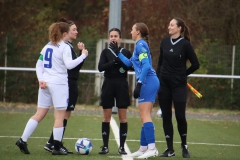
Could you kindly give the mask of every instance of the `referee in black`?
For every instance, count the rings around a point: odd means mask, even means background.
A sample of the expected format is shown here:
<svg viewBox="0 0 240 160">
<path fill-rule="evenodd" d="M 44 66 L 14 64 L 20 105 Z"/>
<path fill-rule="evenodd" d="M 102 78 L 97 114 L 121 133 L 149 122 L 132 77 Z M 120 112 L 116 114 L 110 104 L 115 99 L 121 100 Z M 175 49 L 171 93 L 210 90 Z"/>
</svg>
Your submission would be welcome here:
<svg viewBox="0 0 240 160">
<path fill-rule="evenodd" d="M 160 88 L 158 96 L 159 104 L 162 111 L 163 127 L 167 144 L 167 150 L 159 157 L 170 157 L 175 156 L 173 145 L 173 136 L 172 111 L 172 102 L 173 102 L 177 124 L 178 131 L 180 135 L 181 141 L 182 154 L 183 158 L 190 158 L 187 143 L 187 123 L 185 113 L 186 109 L 187 89 L 187 76 L 192 73 L 199 68 L 200 65 L 197 57 L 190 43 L 190 38 L 188 28 L 185 24 L 183 20 L 179 18 L 175 18 L 170 21 L 168 28 L 170 36 L 163 39 L 161 43 L 160 50 L 160 55 L 158 63 L 157 72 L 160 82 Z M 192 65 L 188 68 L 186 67 L 187 60 L 189 60 Z M 185 35 L 182 38 L 181 34 Z"/>
<path fill-rule="evenodd" d="M 127 113 L 127 109 L 130 104 L 129 91 L 128 87 L 127 74 L 128 69 L 115 54 L 121 52 L 128 58 L 132 57 L 131 56 L 131 52 L 123 48 L 119 47 L 117 51 L 113 51 L 112 49 L 108 48 L 104 49 L 101 54 L 98 65 L 98 69 L 100 72 L 104 71 L 104 80 L 101 91 L 101 97 L 100 104 L 103 109 L 102 134 L 103 145 L 101 150 L 98 154 L 108 154 L 109 152 L 108 144 L 110 131 L 110 123 L 112 111 L 112 107 L 114 106 L 116 99 L 116 105 L 118 108 L 118 113 L 120 124 L 120 130 L 119 134 L 120 140 L 120 145 L 118 153 L 122 155 L 128 154 L 125 151 L 124 146 L 127 135 L 128 126 L 127 125 L 127 119 L 126 115 Z M 117 42 L 119 46 L 121 39 L 121 31 L 117 28 L 112 28 L 109 32 L 109 42 Z"/>
</svg>

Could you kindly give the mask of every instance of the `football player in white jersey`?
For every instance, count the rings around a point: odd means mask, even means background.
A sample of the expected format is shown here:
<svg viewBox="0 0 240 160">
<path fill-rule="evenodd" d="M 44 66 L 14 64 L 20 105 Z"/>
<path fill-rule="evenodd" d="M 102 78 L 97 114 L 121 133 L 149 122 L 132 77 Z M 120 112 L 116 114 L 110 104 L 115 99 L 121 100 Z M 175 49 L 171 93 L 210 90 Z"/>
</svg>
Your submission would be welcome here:
<svg viewBox="0 0 240 160">
<path fill-rule="evenodd" d="M 36 72 L 39 83 L 38 102 L 37 112 L 31 117 L 27 123 L 21 138 L 17 140 L 16 144 L 22 152 L 26 154 L 30 154 L 30 153 L 27 147 L 27 141 L 36 128 L 38 124 L 45 116 L 52 105 L 54 106 L 54 118 L 55 120 L 53 129 L 54 143 L 54 150 L 52 151 L 52 155 L 67 155 L 67 153 L 62 149 L 60 144 L 62 140 L 63 130 L 63 121 L 65 113 L 68 103 L 68 88 L 67 69 L 71 69 L 83 62 L 83 61 L 88 55 L 88 51 L 85 49 L 82 50 L 82 55 L 74 60 L 72 60 L 70 47 L 63 40 L 64 37 L 69 36 L 69 25 L 63 21 L 58 23 L 53 23 L 49 28 L 49 37 L 50 41 L 42 50 L 39 58 L 36 65 Z"/>
<path fill-rule="evenodd" d="M 68 119 L 70 118 L 72 110 L 73 111 L 74 111 L 78 96 L 78 87 L 79 71 L 83 65 L 84 61 L 72 69 L 68 70 L 68 79 L 69 93 L 69 97 L 68 106 L 66 110 L 63 122 L 63 128 L 64 126 L 63 133 L 63 137 L 65 132 L 66 131 Z M 76 59 L 78 57 L 82 55 L 82 51 L 85 47 L 83 42 L 78 42 L 77 47 L 78 45 L 79 53 L 78 55 L 74 50 L 72 43 L 72 41 L 76 40 L 78 33 L 76 24 L 73 21 L 65 19 L 66 18 L 62 18 L 61 17 L 60 22 L 65 22 L 69 24 L 70 28 L 69 32 L 69 36 L 67 36 L 62 40 L 66 41 L 64 42 L 69 45 L 71 49 L 71 55 L 72 59 Z M 52 132 L 49 139 L 46 144 L 45 143 L 44 149 L 50 152 L 52 152 L 54 147 L 54 141 L 53 132 Z M 73 154 L 73 152 L 64 147 L 62 142 L 62 149 L 69 154 Z"/>
</svg>

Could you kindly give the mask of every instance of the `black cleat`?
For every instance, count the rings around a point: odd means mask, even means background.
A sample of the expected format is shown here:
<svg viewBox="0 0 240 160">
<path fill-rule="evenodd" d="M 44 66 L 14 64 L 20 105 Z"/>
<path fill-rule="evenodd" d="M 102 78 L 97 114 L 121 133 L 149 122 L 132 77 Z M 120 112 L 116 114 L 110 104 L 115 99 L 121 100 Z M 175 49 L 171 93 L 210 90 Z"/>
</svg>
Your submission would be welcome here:
<svg viewBox="0 0 240 160">
<path fill-rule="evenodd" d="M 22 140 L 22 139 L 21 137 L 18 141 L 17 139 L 16 145 L 19 147 L 20 151 L 24 153 L 25 154 L 30 154 L 30 153 L 27 147 L 27 143 Z"/>
<path fill-rule="evenodd" d="M 186 145 L 181 145 L 182 149 L 182 154 L 183 158 L 190 158 L 190 155 L 188 150 L 188 146 Z"/>
<path fill-rule="evenodd" d="M 118 152 L 120 155 L 127 155 L 127 153 L 124 148 L 125 147 L 119 147 Z"/>
<path fill-rule="evenodd" d="M 101 154 L 108 154 L 109 152 L 109 151 L 108 147 L 101 146 L 100 148 L 102 148 L 100 152 L 98 153 Z"/>
<path fill-rule="evenodd" d="M 66 150 L 61 147 L 59 150 L 53 149 L 52 154 L 53 155 L 67 155 L 69 154 L 65 151 Z"/>
<path fill-rule="evenodd" d="M 68 150 L 69 149 L 65 149 L 67 148 L 63 146 L 63 143 L 61 143 L 61 147 L 63 151 L 64 149 L 64 151 L 69 154 L 73 154 L 73 152 Z"/>
<path fill-rule="evenodd" d="M 44 147 L 45 150 L 51 152 L 52 152 L 54 148 L 54 144 L 47 142 Z"/>
<path fill-rule="evenodd" d="M 160 154 L 159 157 L 171 157 L 175 156 L 175 154 L 174 150 L 166 149 L 164 153 Z"/>
</svg>

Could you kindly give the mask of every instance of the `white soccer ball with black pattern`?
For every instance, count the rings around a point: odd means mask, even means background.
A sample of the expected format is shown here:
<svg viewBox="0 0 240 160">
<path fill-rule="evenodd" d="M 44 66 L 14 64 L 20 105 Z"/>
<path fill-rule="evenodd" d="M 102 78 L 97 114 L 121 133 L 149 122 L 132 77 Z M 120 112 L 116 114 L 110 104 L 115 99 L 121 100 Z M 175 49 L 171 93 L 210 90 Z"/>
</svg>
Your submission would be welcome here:
<svg viewBox="0 0 240 160">
<path fill-rule="evenodd" d="M 77 153 L 83 155 L 87 155 L 91 152 L 93 147 L 92 144 L 91 140 L 87 138 L 80 138 L 80 140 L 79 138 L 75 144 L 75 149 Z"/>
</svg>

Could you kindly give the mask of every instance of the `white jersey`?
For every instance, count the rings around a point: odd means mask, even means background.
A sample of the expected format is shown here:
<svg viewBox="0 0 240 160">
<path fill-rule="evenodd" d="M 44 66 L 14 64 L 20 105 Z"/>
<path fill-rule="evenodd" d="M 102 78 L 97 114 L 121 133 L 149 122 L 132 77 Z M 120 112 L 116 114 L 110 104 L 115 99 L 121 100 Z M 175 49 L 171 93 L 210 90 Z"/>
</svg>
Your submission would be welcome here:
<svg viewBox="0 0 240 160">
<path fill-rule="evenodd" d="M 61 41 L 57 45 L 53 45 L 50 41 L 47 45 L 46 44 L 40 53 L 41 54 L 40 57 L 42 56 L 43 73 L 41 78 L 37 77 L 40 79 L 48 83 L 59 84 L 68 84 L 67 73 L 67 68 L 65 64 L 65 60 L 66 61 L 72 60 L 71 51 L 70 47 L 63 41 Z"/>
</svg>

